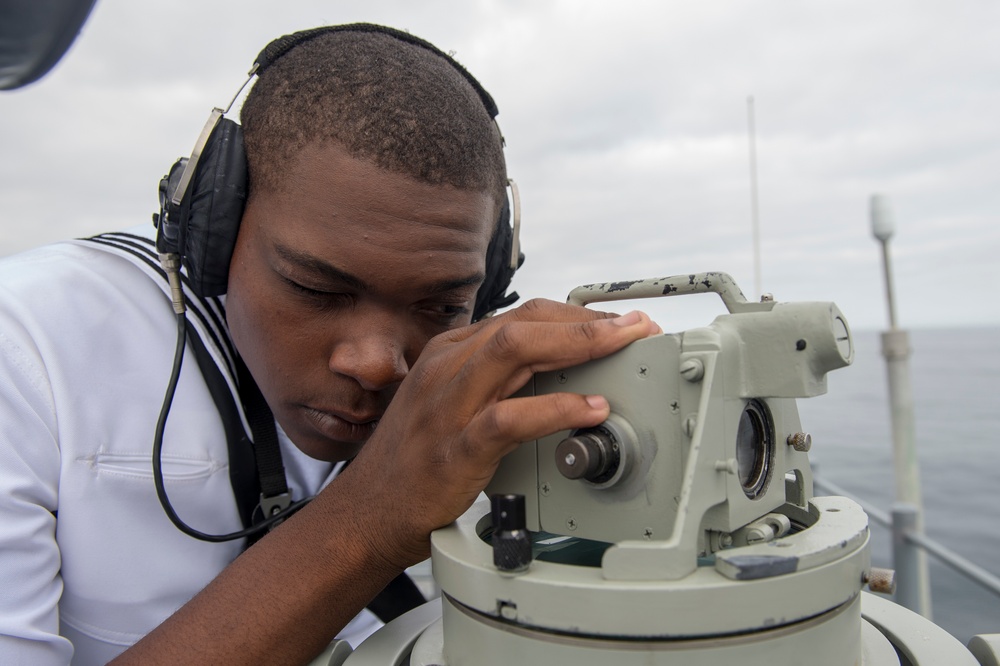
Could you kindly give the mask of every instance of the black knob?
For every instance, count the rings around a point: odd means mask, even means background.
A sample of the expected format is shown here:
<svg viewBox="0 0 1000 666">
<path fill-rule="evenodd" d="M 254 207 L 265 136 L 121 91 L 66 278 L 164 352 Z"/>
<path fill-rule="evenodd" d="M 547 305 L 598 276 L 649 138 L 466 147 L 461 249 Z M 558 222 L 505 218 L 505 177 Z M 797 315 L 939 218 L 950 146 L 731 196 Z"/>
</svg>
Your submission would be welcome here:
<svg viewBox="0 0 1000 666">
<path fill-rule="evenodd" d="M 530 536 L 526 526 L 525 496 L 517 494 L 492 495 L 492 518 L 494 529 L 492 540 L 494 565 L 501 571 L 514 573 L 526 570 L 530 564 L 532 559 Z"/>
<path fill-rule="evenodd" d="M 560 474 L 569 479 L 583 479 L 596 483 L 601 483 L 613 477 L 619 466 L 621 459 L 619 445 L 614 436 L 606 429 L 598 427 L 593 429 L 578 432 L 574 435 L 561 441 L 555 451 L 555 462 Z"/>
</svg>

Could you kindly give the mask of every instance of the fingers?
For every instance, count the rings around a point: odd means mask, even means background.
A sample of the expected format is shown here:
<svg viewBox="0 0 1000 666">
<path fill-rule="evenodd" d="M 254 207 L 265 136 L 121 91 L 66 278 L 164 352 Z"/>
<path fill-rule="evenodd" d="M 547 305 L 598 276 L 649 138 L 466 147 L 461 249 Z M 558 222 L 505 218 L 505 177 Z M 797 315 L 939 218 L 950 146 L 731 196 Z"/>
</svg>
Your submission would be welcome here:
<svg viewBox="0 0 1000 666">
<path fill-rule="evenodd" d="M 474 404 L 505 398 L 522 386 L 533 373 L 569 367 L 608 355 L 634 341 L 657 333 L 660 329 L 643 313 L 633 312 L 620 317 L 567 322 L 509 322 L 488 332 L 484 331 L 476 349 L 468 354 L 455 378 L 467 388 L 467 398 Z"/>
<path fill-rule="evenodd" d="M 605 397 L 594 395 L 587 396 L 569 393 L 553 393 L 539 396 L 512 398 L 498 402 L 481 413 L 469 426 L 470 441 L 479 442 L 491 440 L 501 442 L 498 448 L 480 446 L 480 450 L 496 456 L 496 461 L 513 450 L 523 442 L 531 441 L 560 431 L 595 426 L 606 420 L 611 412 Z"/>
<path fill-rule="evenodd" d="M 469 326 L 451 330 L 442 334 L 436 338 L 443 342 L 456 342 L 464 340 L 485 329 L 492 329 L 513 322 L 577 322 L 616 317 L 616 314 L 579 307 L 544 299 L 533 299 L 512 310 L 497 316 L 484 319 Z"/>
</svg>

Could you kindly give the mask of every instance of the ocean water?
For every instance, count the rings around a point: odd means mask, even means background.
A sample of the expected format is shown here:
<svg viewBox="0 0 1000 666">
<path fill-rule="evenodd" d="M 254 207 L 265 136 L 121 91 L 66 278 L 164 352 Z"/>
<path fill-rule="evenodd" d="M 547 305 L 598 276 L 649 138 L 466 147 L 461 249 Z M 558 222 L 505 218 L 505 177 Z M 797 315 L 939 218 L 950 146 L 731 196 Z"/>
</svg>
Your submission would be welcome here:
<svg viewBox="0 0 1000 666">
<path fill-rule="evenodd" d="M 910 365 L 926 531 L 927 535 L 1000 577 L 1000 328 L 918 330 L 910 332 L 911 355 Z M 828 374 L 828 394 L 798 402 L 803 428 L 813 436 L 812 458 L 817 475 L 841 486 L 861 499 L 888 512 L 894 493 L 891 435 L 886 372 L 877 331 L 854 332 L 856 355 L 853 365 Z M 1000 633 L 1000 598 L 928 556 L 932 591 L 933 620 L 964 643 L 977 633 Z M 873 564 L 891 567 L 891 536 L 888 530 L 872 523 Z"/>
</svg>

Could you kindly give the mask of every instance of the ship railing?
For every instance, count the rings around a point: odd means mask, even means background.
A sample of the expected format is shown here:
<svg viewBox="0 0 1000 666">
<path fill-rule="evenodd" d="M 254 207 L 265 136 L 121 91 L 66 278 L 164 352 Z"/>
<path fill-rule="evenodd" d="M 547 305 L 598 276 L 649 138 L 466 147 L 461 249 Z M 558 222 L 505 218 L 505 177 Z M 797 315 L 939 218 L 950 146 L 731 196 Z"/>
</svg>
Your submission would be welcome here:
<svg viewBox="0 0 1000 666">
<path fill-rule="evenodd" d="M 917 530 L 919 510 L 913 503 L 895 502 L 888 513 L 860 499 L 840 486 L 825 479 L 813 477 L 814 487 L 831 494 L 845 497 L 858 503 L 873 521 L 892 531 L 892 557 L 896 583 L 895 602 L 919 614 L 923 578 L 920 573 L 918 552 L 922 549 L 953 570 L 1000 597 L 1000 578 Z"/>
</svg>

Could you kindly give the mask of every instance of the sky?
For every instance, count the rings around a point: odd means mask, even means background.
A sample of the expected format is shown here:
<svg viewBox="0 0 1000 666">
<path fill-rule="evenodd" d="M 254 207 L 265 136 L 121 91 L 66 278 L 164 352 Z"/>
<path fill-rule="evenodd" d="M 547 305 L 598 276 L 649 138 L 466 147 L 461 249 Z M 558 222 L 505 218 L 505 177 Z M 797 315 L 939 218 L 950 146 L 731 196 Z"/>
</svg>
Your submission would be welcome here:
<svg viewBox="0 0 1000 666">
<path fill-rule="evenodd" d="M 150 223 L 158 181 L 177 157 L 188 154 L 210 110 L 233 97 L 257 53 L 275 36 L 318 25 L 369 20 L 405 29 L 452 53 L 480 80 L 499 105 L 509 173 L 519 184 L 523 209 L 522 248 L 528 258 L 512 285 L 522 296 L 561 299 L 578 284 L 711 271 L 727 272 L 755 300 L 748 109 L 752 95 L 755 120 L 762 290 L 780 301 L 835 301 L 856 330 L 887 327 L 880 245 L 871 236 L 868 199 L 876 192 L 889 198 L 897 228 L 890 244 L 900 327 L 1000 326 L 1000 302 L 993 289 L 1000 279 L 1000 4 L 989 0 L 845 0 L 815 4 L 789 0 L 686 2 L 559 0 L 303 0 L 230 2 L 223 0 L 99 0 L 75 45 L 47 78 L 18 91 L 0 93 L 0 256 L 59 239 Z M 713 294 L 638 303 L 670 331 L 705 325 L 725 309 Z"/>
</svg>

